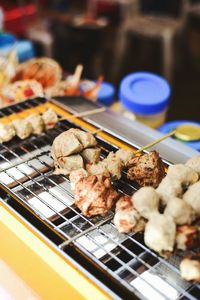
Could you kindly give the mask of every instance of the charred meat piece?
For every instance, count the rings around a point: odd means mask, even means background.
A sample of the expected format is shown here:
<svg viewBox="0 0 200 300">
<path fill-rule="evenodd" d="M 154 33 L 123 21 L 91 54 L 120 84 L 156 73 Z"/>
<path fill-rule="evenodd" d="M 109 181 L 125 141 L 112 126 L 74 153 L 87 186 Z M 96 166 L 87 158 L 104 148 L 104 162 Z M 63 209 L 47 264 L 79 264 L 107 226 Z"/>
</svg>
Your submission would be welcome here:
<svg viewBox="0 0 200 300">
<path fill-rule="evenodd" d="M 109 211 L 112 207 L 118 196 L 118 193 L 113 189 L 110 178 L 100 175 L 92 175 L 88 177 L 80 179 L 75 187 L 74 193 L 75 203 L 77 206 L 86 217 L 89 217 L 97 215 L 103 215 Z"/>
<path fill-rule="evenodd" d="M 171 198 L 181 196 L 183 189 L 180 181 L 174 178 L 173 178 L 166 176 L 161 182 L 156 190 L 160 197 L 163 205 L 166 205 Z"/>
<path fill-rule="evenodd" d="M 101 149 L 96 147 L 97 148 L 89 148 L 85 149 L 80 153 L 86 163 L 98 163 L 100 159 L 100 157 Z"/>
<path fill-rule="evenodd" d="M 159 155 L 156 151 L 152 151 L 147 154 L 142 154 L 144 155 L 134 157 L 127 163 L 128 171 L 127 176 L 129 180 L 135 181 L 141 186 L 151 186 L 155 188 L 157 187 L 165 175 L 165 172 L 164 165 Z"/>
<path fill-rule="evenodd" d="M 14 126 L 11 124 L 4 124 L 0 123 L 0 139 L 1 143 L 10 141 L 15 135 L 16 134 Z"/>
<path fill-rule="evenodd" d="M 97 142 L 95 138 L 91 133 L 87 132 L 84 131 L 79 129 L 73 128 L 72 128 L 68 130 L 68 132 L 73 133 L 82 145 L 84 149 L 87 148 L 92 147 L 97 145 Z"/>
<path fill-rule="evenodd" d="M 173 179 L 177 180 L 181 182 L 181 185 L 187 185 L 192 184 L 196 182 L 197 182 L 199 176 L 198 175 L 193 169 L 185 165 L 181 164 L 175 164 L 177 165 L 173 165 L 169 166 L 167 173 L 167 176 L 172 178 Z"/>
<path fill-rule="evenodd" d="M 145 227 L 144 240 L 146 245 L 153 250 L 161 254 L 165 253 L 167 251 L 172 252 L 174 248 L 176 233 L 176 226 L 172 218 L 168 216 L 161 214 L 156 213 L 151 215 L 151 217 L 147 223 Z"/>
<path fill-rule="evenodd" d="M 177 228 L 176 239 L 176 248 L 182 250 L 186 251 L 187 250 L 193 250 L 198 247 L 199 247 L 200 243 L 200 228 L 199 226 L 183 225 L 184 226 L 180 226 Z"/>
<path fill-rule="evenodd" d="M 145 221 L 134 207 L 130 196 L 123 196 L 117 201 L 114 219 L 113 221 L 119 232 L 123 233 L 127 233 L 132 231 L 136 232 L 143 231 L 145 226 Z"/>
<path fill-rule="evenodd" d="M 175 197 L 172 197 L 167 203 L 167 205 L 165 209 L 164 214 L 172 217 L 175 223 L 179 225 L 187 224 L 191 224 L 195 219 L 196 215 L 195 216 L 195 212 L 191 206 L 183 200 L 179 198 Z"/>
<path fill-rule="evenodd" d="M 37 134 L 37 135 L 42 133 L 44 130 L 44 122 L 42 118 L 39 114 L 31 114 L 30 116 L 26 118 L 27 121 L 31 123 L 33 130 L 33 134 Z"/>
<path fill-rule="evenodd" d="M 122 165 L 125 166 L 129 160 L 130 161 L 133 158 L 134 154 L 135 153 L 131 150 L 120 149 L 115 153 L 116 157 L 118 157 L 121 161 Z"/>
<path fill-rule="evenodd" d="M 200 253 L 190 256 L 186 257 L 181 261 L 180 265 L 181 277 L 184 279 L 188 281 L 195 281 L 200 282 Z"/>
<path fill-rule="evenodd" d="M 59 174 L 68 175 L 73 171 L 84 167 L 83 159 L 82 159 L 81 155 L 77 154 L 76 155 L 72 155 L 67 157 L 61 157 L 54 161 L 55 166 L 55 170 L 54 174 L 58 175 Z"/>
<path fill-rule="evenodd" d="M 191 205 L 197 214 L 200 215 L 200 181 L 197 182 L 193 184 L 194 185 L 189 186 L 188 190 L 184 193 L 183 198 L 183 200 L 187 202 L 190 206 Z"/>
<path fill-rule="evenodd" d="M 15 127 L 16 134 L 20 139 L 24 139 L 29 137 L 32 133 L 33 132 L 33 128 L 30 122 L 25 119 L 22 120 L 18 119 L 20 120 L 14 120 L 13 123 L 14 129 Z"/>
<path fill-rule="evenodd" d="M 157 212 L 158 212 L 159 204 L 159 196 L 156 192 L 154 188 L 150 187 L 143 187 L 136 192 L 135 192 L 132 198 L 134 205 L 137 210 L 144 218 L 149 219 L 152 213 Z"/>
<path fill-rule="evenodd" d="M 59 135 L 54 139 L 51 152 L 54 159 L 58 159 L 60 157 L 64 157 L 72 154 L 79 153 L 83 148 L 82 144 L 79 141 L 75 136 L 74 134 L 68 131 L 65 131 Z"/>
<path fill-rule="evenodd" d="M 50 129 L 54 127 L 57 123 L 58 121 L 58 117 L 56 113 L 57 112 L 54 112 L 51 108 L 49 109 L 43 113 L 42 117 L 45 125 L 45 129 Z"/>
<path fill-rule="evenodd" d="M 83 168 L 82 168 L 75 170 L 71 172 L 69 177 L 71 186 L 74 191 L 75 186 L 79 180 L 83 179 L 84 178 L 89 176 L 88 172 Z"/>
<path fill-rule="evenodd" d="M 200 154 L 199 156 L 195 156 L 191 158 L 186 162 L 186 166 L 190 167 L 192 169 L 200 175 Z"/>
</svg>

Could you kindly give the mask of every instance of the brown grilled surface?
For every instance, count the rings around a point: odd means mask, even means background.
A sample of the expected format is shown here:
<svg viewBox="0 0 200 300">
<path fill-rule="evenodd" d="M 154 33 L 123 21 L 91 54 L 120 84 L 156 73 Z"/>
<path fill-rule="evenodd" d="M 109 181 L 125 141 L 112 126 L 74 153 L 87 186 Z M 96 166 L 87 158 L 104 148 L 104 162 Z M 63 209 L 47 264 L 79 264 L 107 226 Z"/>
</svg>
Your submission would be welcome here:
<svg viewBox="0 0 200 300">
<path fill-rule="evenodd" d="M 12 141 L 6 144 L 0 145 L 0 183 L 4 190 L 14 197 L 23 206 L 22 213 L 25 217 L 27 209 L 31 212 L 34 218 L 48 226 L 48 235 L 44 229 L 43 233 L 49 237 L 49 232 L 58 237 L 56 243 L 62 251 L 73 254 L 78 253 L 75 259 L 81 263 L 81 257 L 88 260 L 88 269 L 91 263 L 96 277 L 106 275 L 108 280 L 113 281 L 126 290 L 135 294 L 140 298 L 155 299 L 155 295 L 161 297 L 157 299 L 174 299 L 174 293 L 177 293 L 177 299 L 199 299 L 200 289 L 200 284 L 190 284 L 183 281 L 180 277 L 179 266 L 180 256 L 173 256 L 167 260 L 160 257 L 145 246 L 143 240 L 143 235 L 138 233 L 126 235 L 118 233 L 112 221 L 113 215 L 113 211 L 104 217 L 85 218 L 73 204 L 73 197 L 70 187 L 69 180 L 63 175 L 55 176 L 52 169 L 53 161 L 50 155 L 50 147 L 55 137 L 62 132 L 70 128 L 75 126 L 69 122 L 63 121 L 58 123 L 56 127 L 43 133 L 39 136 L 32 136 L 26 140 L 22 141 L 16 138 Z M 114 182 L 114 186 L 120 193 L 132 195 L 139 186 L 127 180 L 125 171 L 123 172 L 122 180 Z M 39 105 L 41 100 L 31 100 L 11 107 L 7 110 L 3 109 L 0 113 L 1 116 Z M 102 157 L 105 157 L 110 151 L 114 151 L 117 149 L 105 141 L 98 139 L 98 144 L 102 150 Z M 13 206 L 17 206 L 10 200 Z M 41 206 L 35 206 L 37 202 Z M 121 295 L 123 289 L 118 293 Z M 79 251 L 70 251 L 74 249 Z M 157 294 L 151 294 L 153 292 Z"/>
</svg>

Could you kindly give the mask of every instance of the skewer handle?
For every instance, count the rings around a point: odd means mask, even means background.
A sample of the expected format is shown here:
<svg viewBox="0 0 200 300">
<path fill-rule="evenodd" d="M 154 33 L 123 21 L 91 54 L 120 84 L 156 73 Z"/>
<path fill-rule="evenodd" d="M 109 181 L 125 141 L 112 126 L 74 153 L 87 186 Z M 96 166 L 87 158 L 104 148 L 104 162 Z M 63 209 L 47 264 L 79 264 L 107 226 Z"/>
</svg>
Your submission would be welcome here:
<svg viewBox="0 0 200 300">
<path fill-rule="evenodd" d="M 154 141 L 148 144 L 134 152 L 134 155 L 139 153 L 157 144 L 171 136 L 175 134 L 176 132 L 176 130 L 174 130 L 169 133 Z"/>
<path fill-rule="evenodd" d="M 74 118 L 83 117 L 91 115 L 102 112 L 103 112 L 107 109 L 104 107 L 96 109 L 85 111 L 86 112 L 77 113 L 73 115 L 71 115 L 67 117 L 63 117 L 59 119 L 59 121 L 72 119 Z"/>
</svg>

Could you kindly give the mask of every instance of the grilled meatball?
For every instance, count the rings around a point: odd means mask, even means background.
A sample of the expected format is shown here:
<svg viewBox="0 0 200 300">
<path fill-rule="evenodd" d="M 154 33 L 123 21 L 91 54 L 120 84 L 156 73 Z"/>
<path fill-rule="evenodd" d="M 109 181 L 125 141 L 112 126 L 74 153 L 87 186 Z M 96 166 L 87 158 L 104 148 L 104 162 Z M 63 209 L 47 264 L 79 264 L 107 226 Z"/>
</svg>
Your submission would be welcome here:
<svg viewBox="0 0 200 300">
<path fill-rule="evenodd" d="M 176 248 L 182 250 L 186 251 L 187 250 L 193 250 L 198 247 L 199 247 L 200 243 L 200 227 L 196 226 L 186 225 L 182 225 L 184 226 L 180 226 L 177 228 L 176 239 Z"/>
<path fill-rule="evenodd" d="M 94 164 L 88 163 L 86 166 L 86 168 L 89 174 L 91 175 L 95 175 L 102 174 L 107 177 L 110 177 L 110 174 L 107 168 L 107 166 L 105 162 L 103 161 L 98 162 L 100 163 Z"/>
<path fill-rule="evenodd" d="M 98 163 L 100 159 L 100 157 L 101 149 L 99 148 L 86 148 L 88 149 L 84 149 L 81 153 L 82 156 L 85 162 L 90 163 Z"/>
<path fill-rule="evenodd" d="M 106 165 L 107 169 L 111 175 L 113 179 L 119 179 L 121 178 L 122 166 L 121 160 L 112 152 L 110 152 L 108 156 L 107 156 L 105 160 L 104 158 L 104 162 Z"/>
<path fill-rule="evenodd" d="M 141 231 L 143 231 L 145 226 L 145 222 L 144 220 L 134 207 L 131 198 L 128 196 L 123 196 L 117 201 L 114 219 L 114 223 L 120 233 L 127 233 L 132 231 L 136 232 Z"/>
<path fill-rule="evenodd" d="M 4 124 L 0 123 L 0 143 L 7 142 L 9 141 L 14 137 L 16 133 L 14 128 L 12 124 Z"/>
<path fill-rule="evenodd" d="M 75 187 L 74 193 L 75 203 L 85 216 L 89 217 L 97 215 L 103 215 L 109 211 L 112 207 L 118 196 L 118 193 L 113 189 L 110 178 L 100 175 L 92 175 L 88 177 L 79 180 Z"/>
<path fill-rule="evenodd" d="M 37 134 L 37 135 L 42 133 L 44 130 L 44 122 L 42 118 L 39 114 L 31 114 L 30 116 L 26 118 L 27 121 L 31 123 L 33 130 L 33 134 Z"/>
<path fill-rule="evenodd" d="M 54 174 L 58 175 L 59 174 L 68 175 L 73 171 L 84 167 L 83 159 L 82 159 L 81 155 L 77 154 L 76 155 L 72 155 L 67 157 L 60 157 L 56 160 L 54 162 L 55 166 L 55 170 Z"/>
<path fill-rule="evenodd" d="M 54 127 L 57 123 L 58 121 L 58 117 L 56 113 L 57 112 L 54 112 L 50 107 L 48 110 L 43 113 L 42 117 L 45 125 L 45 129 L 50 129 Z"/>
<path fill-rule="evenodd" d="M 130 161 L 133 158 L 134 154 L 135 153 L 131 150 L 120 149 L 115 153 L 116 157 L 118 157 L 121 161 L 122 165 L 125 166 L 129 160 Z"/>
<path fill-rule="evenodd" d="M 186 162 L 186 166 L 190 167 L 191 168 L 200 175 L 200 154 L 199 156 L 195 156 L 191 158 Z"/>
<path fill-rule="evenodd" d="M 189 281 L 196 281 L 200 282 L 200 254 L 196 254 L 191 256 L 186 257 L 181 261 L 180 265 L 181 277 L 186 280 Z"/>
<path fill-rule="evenodd" d="M 147 223 L 145 228 L 144 239 L 145 243 L 148 247 L 161 254 L 166 251 L 168 251 L 172 252 L 174 247 L 176 232 L 176 226 L 172 218 L 168 216 L 156 213 L 151 215 L 151 217 Z"/>
<path fill-rule="evenodd" d="M 20 120 L 14 120 L 13 123 L 14 129 L 15 127 L 16 134 L 19 138 L 24 139 L 28 138 L 32 133 L 33 132 L 33 128 L 30 122 L 25 119 L 22 120 L 18 119 Z"/>
<path fill-rule="evenodd" d="M 173 197 L 177 197 L 181 195 L 183 190 L 182 187 L 181 182 L 178 180 L 177 179 L 166 176 L 161 182 L 156 190 L 160 197 L 163 204 L 164 205 L 166 205 L 170 198 L 171 199 Z"/>
<path fill-rule="evenodd" d="M 167 203 L 167 205 L 165 209 L 164 214 L 172 217 L 175 223 L 179 225 L 187 224 L 191 224 L 195 219 L 195 212 L 192 207 L 188 203 L 181 199 L 176 197 L 172 197 Z"/>
<path fill-rule="evenodd" d="M 142 154 L 144 155 L 134 157 L 127 163 L 128 171 L 128 179 L 135 181 L 141 186 L 148 186 L 157 187 L 165 175 L 165 172 L 164 165 L 159 155 L 156 151 L 152 151 L 147 154 Z"/>
<path fill-rule="evenodd" d="M 150 187 L 144 187 L 140 189 L 133 195 L 132 200 L 134 204 L 134 206 L 141 215 L 142 216 L 147 219 L 150 218 L 151 214 L 155 212 L 158 212 L 159 200 L 159 196 L 156 192 L 154 188 Z"/>
<path fill-rule="evenodd" d="M 51 154 L 52 153 L 52 158 L 56 159 L 60 157 L 64 157 L 72 154 L 79 153 L 83 148 L 82 144 L 79 141 L 75 136 L 74 134 L 68 131 L 65 131 L 56 137 L 53 142 Z"/>
<path fill-rule="evenodd" d="M 79 129 L 73 128 L 72 128 L 68 130 L 68 132 L 73 133 L 82 145 L 84 149 L 87 148 L 92 147 L 97 145 L 97 142 L 95 138 L 91 133 L 87 132 L 84 131 Z"/>
<path fill-rule="evenodd" d="M 167 173 L 167 176 L 169 176 L 173 179 L 180 181 L 182 185 L 187 185 L 195 183 L 198 179 L 198 172 L 197 174 L 194 170 L 187 166 L 182 164 L 175 164 L 177 165 L 173 165 L 169 166 Z"/>
<path fill-rule="evenodd" d="M 188 204 L 192 206 L 195 212 L 199 215 L 200 215 L 200 181 L 197 182 L 193 184 L 194 185 L 189 186 L 188 190 L 184 193 L 183 198 L 183 200 L 187 202 Z"/>
<path fill-rule="evenodd" d="M 69 177 L 71 186 L 74 191 L 75 187 L 75 186 L 78 181 L 84 178 L 89 176 L 88 172 L 85 169 L 81 168 L 76 170 L 75 170 L 71 172 Z"/>
</svg>

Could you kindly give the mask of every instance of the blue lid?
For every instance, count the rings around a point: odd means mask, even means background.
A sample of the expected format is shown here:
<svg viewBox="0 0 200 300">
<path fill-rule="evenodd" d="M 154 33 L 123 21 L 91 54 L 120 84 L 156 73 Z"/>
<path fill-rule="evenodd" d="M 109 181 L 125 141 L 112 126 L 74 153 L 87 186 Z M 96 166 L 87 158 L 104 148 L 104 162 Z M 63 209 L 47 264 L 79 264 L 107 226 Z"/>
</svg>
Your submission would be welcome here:
<svg viewBox="0 0 200 300">
<path fill-rule="evenodd" d="M 22 62 L 26 60 L 30 59 L 34 57 L 34 51 L 33 44 L 29 41 L 24 40 L 22 41 L 17 41 L 16 45 L 16 49 L 17 55 L 19 61 Z M 6 53 L 9 52 L 11 45 L 5 45 L 4 47 L 0 48 L 0 52 Z"/>
<path fill-rule="evenodd" d="M 188 124 L 199 126 L 200 126 L 200 123 L 186 120 L 179 120 L 177 121 L 171 121 L 166 123 L 159 128 L 158 129 L 161 133 L 166 134 L 177 128 L 179 126 L 187 123 Z M 190 142 L 182 141 L 178 139 L 180 141 L 184 143 L 188 146 L 198 151 L 200 151 L 200 141 L 194 141 Z"/>
<path fill-rule="evenodd" d="M 16 40 L 16 37 L 14 35 L 6 33 L 0 33 L 0 48 L 6 46 L 14 44 Z"/>
<path fill-rule="evenodd" d="M 169 84 L 163 77 L 147 72 L 138 72 L 127 75 L 120 83 L 119 98 L 122 105 L 129 110 L 139 114 L 144 114 L 149 115 L 161 112 L 166 108 L 170 97 L 171 91 Z"/>
<path fill-rule="evenodd" d="M 113 103 L 115 94 L 115 89 L 113 85 L 109 83 L 105 82 L 104 81 L 101 85 L 101 87 L 98 94 L 98 102 L 99 102 L 105 105 L 111 105 Z"/>
</svg>

